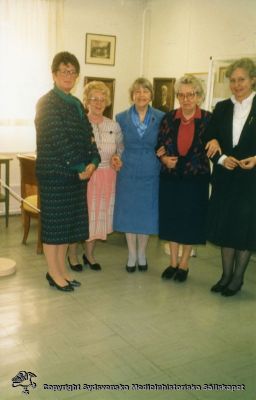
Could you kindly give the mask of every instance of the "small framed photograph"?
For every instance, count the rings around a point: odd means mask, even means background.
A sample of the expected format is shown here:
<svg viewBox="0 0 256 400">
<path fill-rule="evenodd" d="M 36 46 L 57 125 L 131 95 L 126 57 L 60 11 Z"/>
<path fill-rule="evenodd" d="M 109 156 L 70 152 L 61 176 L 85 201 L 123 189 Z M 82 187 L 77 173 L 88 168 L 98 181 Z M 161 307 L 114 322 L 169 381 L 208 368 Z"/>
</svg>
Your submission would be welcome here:
<svg viewBox="0 0 256 400">
<path fill-rule="evenodd" d="M 226 72 L 228 67 L 226 66 L 221 66 L 219 67 L 218 76 L 218 82 L 221 83 L 225 83 L 229 81 L 227 77 L 226 76 Z"/>
<path fill-rule="evenodd" d="M 231 95 L 230 85 L 229 82 L 229 78 L 226 77 L 226 73 L 228 66 L 229 65 L 221 65 L 216 71 L 214 75 L 213 76 L 213 91 L 212 106 L 215 107 L 216 103 L 220 101 L 230 97 Z"/>
<path fill-rule="evenodd" d="M 86 33 L 85 56 L 85 63 L 90 64 L 94 64 L 114 66 L 115 64 L 116 39 L 116 36 L 98 34 Z"/>
<path fill-rule="evenodd" d="M 111 78 L 93 77 L 84 77 L 84 86 L 90 82 L 95 81 L 100 81 L 102 82 L 109 88 L 110 92 L 111 104 L 105 108 L 103 115 L 113 120 L 114 97 L 115 91 L 115 79 Z"/>
<path fill-rule="evenodd" d="M 154 107 L 164 112 L 168 112 L 174 108 L 174 88 L 175 78 L 154 78 L 153 81 L 154 98 L 152 103 L 153 107 Z"/>
</svg>

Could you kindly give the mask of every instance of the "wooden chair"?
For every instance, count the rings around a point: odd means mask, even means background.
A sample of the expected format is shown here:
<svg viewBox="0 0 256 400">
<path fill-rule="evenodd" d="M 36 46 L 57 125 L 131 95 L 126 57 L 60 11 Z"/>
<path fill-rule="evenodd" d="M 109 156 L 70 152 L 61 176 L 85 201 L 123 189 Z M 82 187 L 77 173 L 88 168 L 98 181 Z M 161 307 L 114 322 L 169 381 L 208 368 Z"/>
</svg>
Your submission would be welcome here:
<svg viewBox="0 0 256 400">
<path fill-rule="evenodd" d="M 40 254 L 42 253 L 41 228 L 41 223 L 40 212 L 34 208 L 40 209 L 40 201 L 38 193 L 38 187 L 35 170 L 35 163 L 36 159 L 35 156 L 21 155 L 17 155 L 20 165 L 21 187 L 21 196 L 26 202 L 22 201 L 21 208 L 23 220 L 24 232 L 22 242 L 24 244 L 26 244 L 27 238 L 29 233 L 31 217 L 37 219 L 37 253 Z"/>
</svg>

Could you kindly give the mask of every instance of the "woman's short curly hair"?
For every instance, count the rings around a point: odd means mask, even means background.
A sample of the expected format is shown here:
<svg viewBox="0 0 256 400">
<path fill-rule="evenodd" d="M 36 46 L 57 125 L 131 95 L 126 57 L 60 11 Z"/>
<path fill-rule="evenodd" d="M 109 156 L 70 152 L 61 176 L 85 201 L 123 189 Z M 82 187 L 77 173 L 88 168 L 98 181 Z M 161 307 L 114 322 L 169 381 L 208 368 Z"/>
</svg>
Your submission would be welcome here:
<svg viewBox="0 0 256 400">
<path fill-rule="evenodd" d="M 256 66 L 253 60 L 249 58 L 244 57 L 235 61 L 231 64 L 228 67 L 226 71 L 225 76 L 228 78 L 230 78 L 233 73 L 236 69 L 240 68 L 246 71 L 251 79 L 255 78 L 256 78 L 256 72 Z M 256 87 L 256 79 L 255 80 L 255 81 L 253 84 L 253 89 L 255 89 Z"/>
<path fill-rule="evenodd" d="M 99 91 L 105 96 L 106 100 L 106 106 L 109 106 L 111 103 L 111 97 L 110 90 L 106 84 L 105 84 L 101 81 L 92 81 L 85 85 L 84 89 L 83 98 L 84 104 L 86 108 L 88 107 L 90 95 L 93 90 L 95 90 Z"/>
<path fill-rule="evenodd" d="M 153 100 L 154 94 L 153 87 L 151 83 L 148 79 L 141 77 L 139 78 L 138 78 L 134 81 L 129 90 L 130 99 L 133 103 L 133 93 L 140 87 L 144 88 L 149 90 L 151 94 L 151 100 Z"/>
<path fill-rule="evenodd" d="M 191 74 L 186 74 L 177 80 L 174 87 L 176 95 L 177 95 L 182 84 L 183 85 L 191 85 L 196 93 L 200 98 L 200 103 L 202 103 L 203 102 L 205 98 L 205 94 L 203 86 L 200 79 Z"/>
<path fill-rule="evenodd" d="M 55 55 L 52 62 L 51 69 L 52 73 L 56 73 L 58 70 L 61 63 L 62 63 L 65 65 L 66 65 L 70 64 L 74 66 L 77 74 L 81 73 L 80 72 L 80 67 L 79 62 L 75 55 L 72 54 L 66 51 L 62 52 L 60 52 Z"/>
</svg>

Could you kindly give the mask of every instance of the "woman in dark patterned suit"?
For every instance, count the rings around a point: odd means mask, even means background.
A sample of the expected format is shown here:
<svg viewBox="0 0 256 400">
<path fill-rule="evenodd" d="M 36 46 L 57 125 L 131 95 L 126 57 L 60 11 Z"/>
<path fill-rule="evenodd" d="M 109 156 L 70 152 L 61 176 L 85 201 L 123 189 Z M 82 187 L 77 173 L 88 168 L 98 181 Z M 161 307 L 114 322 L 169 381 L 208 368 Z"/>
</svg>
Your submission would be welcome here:
<svg viewBox="0 0 256 400">
<path fill-rule="evenodd" d="M 171 256 L 169 265 L 162 274 L 163 279 L 173 279 L 182 282 L 187 279 L 189 259 L 193 244 L 206 244 L 206 221 L 209 187 L 210 169 L 208 157 L 213 156 L 219 147 L 217 141 L 206 143 L 205 131 L 212 115 L 199 107 L 204 98 L 203 88 L 199 80 L 192 75 L 185 75 L 176 82 L 175 89 L 177 98 L 180 104 L 180 108 L 167 113 L 161 124 L 158 138 L 157 153 L 162 163 L 160 174 L 159 203 L 159 237 L 169 242 Z M 182 243 L 182 258 L 178 261 L 179 248 Z"/>
<path fill-rule="evenodd" d="M 93 173 L 100 161 L 100 157 L 95 142 L 91 126 L 85 114 L 83 105 L 76 97 L 72 96 L 70 92 L 74 86 L 80 70 L 79 62 L 75 56 L 67 52 L 62 52 L 55 55 L 52 64 L 52 75 L 55 87 L 38 101 L 35 122 L 37 134 L 37 156 L 36 167 L 41 205 L 42 235 L 43 246 L 48 266 L 46 277 L 50 285 L 62 291 L 73 291 L 75 286 L 80 286 L 79 282 L 72 280 L 65 266 L 65 258 L 68 244 L 88 239 L 88 220 L 86 198 L 87 181 Z"/>
<path fill-rule="evenodd" d="M 209 214 L 208 240 L 221 247 L 222 263 L 222 275 L 219 281 L 210 289 L 214 292 L 219 292 L 224 296 L 233 296 L 240 290 L 243 284 L 244 275 L 250 259 L 251 252 L 256 250 L 256 170 L 255 166 L 256 144 L 256 98 L 255 94 L 256 80 L 256 65 L 251 59 L 242 58 L 230 65 L 227 70 L 226 75 L 230 80 L 231 98 L 218 103 L 214 109 L 213 116 L 208 128 L 208 135 L 218 140 L 223 154 L 215 158 L 212 183 L 212 193 L 210 201 Z"/>
</svg>

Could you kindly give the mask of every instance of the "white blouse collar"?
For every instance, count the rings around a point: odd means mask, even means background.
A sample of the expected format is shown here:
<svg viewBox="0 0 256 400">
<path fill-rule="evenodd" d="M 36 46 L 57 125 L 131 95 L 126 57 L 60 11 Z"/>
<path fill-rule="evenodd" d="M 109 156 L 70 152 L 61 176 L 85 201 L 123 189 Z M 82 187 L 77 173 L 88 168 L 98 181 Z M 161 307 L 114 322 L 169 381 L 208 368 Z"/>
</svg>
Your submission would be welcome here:
<svg viewBox="0 0 256 400">
<path fill-rule="evenodd" d="M 231 100 L 236 106 L 236 104 L 245 107 L 251 105 L 253 101 L 253 99 L 256 93 L 254 90 L 246 99 L 242 100 L 242 102 L 240 102 L 236 100 L 234 95 L 231 96 Z"/>
</svg>

